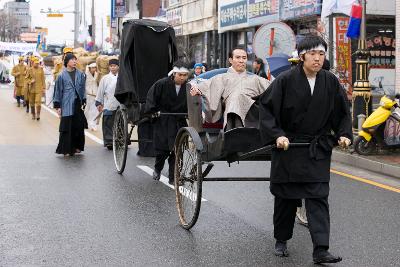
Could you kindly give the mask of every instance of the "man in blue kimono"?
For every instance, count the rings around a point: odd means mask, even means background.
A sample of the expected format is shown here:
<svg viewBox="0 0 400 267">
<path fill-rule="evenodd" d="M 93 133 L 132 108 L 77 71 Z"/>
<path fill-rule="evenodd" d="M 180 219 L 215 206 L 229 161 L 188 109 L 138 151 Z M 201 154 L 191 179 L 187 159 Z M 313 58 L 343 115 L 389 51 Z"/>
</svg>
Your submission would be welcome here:
<svg viewBox="0 0 400 267">
<path fill-rule="evenodd" d="M 53 102 L 59 116 L 61 117 L 59 129 L 60 134 L 59 139 L 59 143 L 56 150 L 56 154 L 62 154 L 65 156 L 71 156 L 84 150 L 85 139 L 84 134 L 84 129 L 87 128 L 87 122 L 83 111 L 86 103 L 86 94 L 85 87 L 86 77 L 84 73 L 76 69 L 77 59 L 71 52 L 65 55 L 64 64 L 64 69 L 56 80 L 55 89 Z"/>
</svg>

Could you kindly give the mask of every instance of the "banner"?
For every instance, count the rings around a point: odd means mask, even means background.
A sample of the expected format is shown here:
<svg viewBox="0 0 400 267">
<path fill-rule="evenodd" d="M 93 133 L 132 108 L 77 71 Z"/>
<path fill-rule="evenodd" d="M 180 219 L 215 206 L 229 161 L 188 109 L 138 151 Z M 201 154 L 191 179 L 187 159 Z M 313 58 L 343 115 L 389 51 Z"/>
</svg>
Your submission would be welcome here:
<svg viewBox="0 0 400 267">
<path fill-rule="evenodd" d="M 320 14 L 322 3 L 321 5 L 321 0 L 280 0 L 280 20 L 287 20 L 296 18 L 296 19 L 307 16 L 312 15 Z"/>
<path fill-rule="evenodd" d="M 24 53 L 36 51 L 36 48 L 37 44 L 35 43 L 14 43 L 4 42 L 0 42 L 0 51 L 10 51 Z"/>
<path fill-rule="evenodd" d="M 250 26 L 257 25 L 261 25 L 266 23 L 271 22 L 279 21 L 279 1 L 277 0 L 266 0 L 262 1 L 258 0 L 249 0 L 248 3 L 248 18 L 249 24 Z"/>
<path fill-rule="evenodd" d="M 351 53 L 351 40 L 346 35 L 347 30 L 349 22 L 349 17 L 335 17 L 336 25 L 336 63 L 337 61 L 336 68 L 339 75 L 339 80 L 342 85 L 346 90 L 346 91 L 351 92 L 352 78 Z"/>
<path fill-rule="evenodd" d="M 247 15 L 247 0 L 243 0 L 245 1 L 237 1 L 229 4 L 223 5 L 220 3 L 223 1 L 219 1 L 219 30 L 221 33 L 221 29 L 225 30 L 229 30 L 237 28 L 241 28 L 241 25 L 245 24 L 247 26 L 248 19 Z"/>
</svg>

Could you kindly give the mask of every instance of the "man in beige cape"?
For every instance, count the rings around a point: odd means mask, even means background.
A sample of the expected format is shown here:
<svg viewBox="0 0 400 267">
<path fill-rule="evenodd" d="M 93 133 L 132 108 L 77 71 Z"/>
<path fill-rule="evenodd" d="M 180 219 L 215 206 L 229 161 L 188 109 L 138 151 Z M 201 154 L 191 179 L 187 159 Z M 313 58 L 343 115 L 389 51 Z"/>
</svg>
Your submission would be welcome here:
<svg viewBox="0 0 400 267">
<path fill-rule="evenodd" d="M 246 73 L 247 52 L 242 48 L 234 48 L 229 54 L 229 62 L 231 66 L 226 73 L 218 75 L 199 84 L 193 84 L 190 92 L 193 96 L 198 95 L 202 95 L 205 103 L 205 120 L 208 122 L 218 122 L 223 112 L 224 124 L 224 129 L 229 130 L 238 127 L 248 126 L 245 119 L 254 102 L 253 98 L 258 96 L 264 92 L 268 87 L 270 83 L 269 81 L 256 75 Z"/>
</svg>

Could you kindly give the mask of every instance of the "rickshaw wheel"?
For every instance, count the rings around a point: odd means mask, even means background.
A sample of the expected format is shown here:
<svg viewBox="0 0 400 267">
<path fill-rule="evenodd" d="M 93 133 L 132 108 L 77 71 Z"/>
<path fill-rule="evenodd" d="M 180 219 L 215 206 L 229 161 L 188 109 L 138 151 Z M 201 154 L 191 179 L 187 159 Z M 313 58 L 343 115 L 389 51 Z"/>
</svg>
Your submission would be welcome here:
<svg viewBox="0 0 400 267">
<path fill-rule="evenodd" d="M 175 151 L 176 155 L 175 168 L 175 181 L 176 203 L 179 215 L 180 223 L 182 227 L 188 230 L 194 226 L 197 221 L 199 215 L 202 196 L 202 164 L 201 155 L 196 146 L 191 135 L 188 131 L 184 131 L 178 138 L 176 141 Z"/>
<path fill-rule="evenodd" d="M 118 173 L 122 174 L 125 168 L 127 155 L 128 143 L 128 125 L 127 114 L 124 109 L 119 108 L 116 112 L 114 121 L 113 132 L 113 152 L 115 165 Z"/>
</svg>

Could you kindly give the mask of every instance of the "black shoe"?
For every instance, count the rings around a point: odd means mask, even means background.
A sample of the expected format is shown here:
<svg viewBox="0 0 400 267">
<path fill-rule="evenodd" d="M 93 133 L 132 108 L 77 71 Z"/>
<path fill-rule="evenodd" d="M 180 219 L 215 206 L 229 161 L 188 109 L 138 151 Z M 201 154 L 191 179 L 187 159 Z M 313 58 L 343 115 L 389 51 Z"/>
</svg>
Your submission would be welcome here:
<svg viewBox="0 0 400 267">
<path fill-rule="evenodd" d="M 108 150 L 113 150 L 113 145 L 108 145 L 106 146 Z"/>
<path fill-rule="evenodd" d="M 174 179 L 169 179 L 168 183 L 171 185 L 174 185 Z"/>
<path fill-rule="evenodd" d="M 154 171 L 153 174 L 153 179 L 158 181 L 159 180 L 160 180 L 161 173 L 156 171 Z"/>
<path fill-rule="evenodd" d="M 326 250 L 320 250 L 319 252 L 313 253 L 313 261 L 315 264 L 330 263 L 336 263 L 342 261 L 342 258 L 338 256 L 335 256 L 331 254 Z"/>
<path fill-rule="evenodd" d="M 276 241 L 275 248 L 275 252 L 273 253 L 277 256 L 282 257 L 288 257 L 289 255 L 287 248 L 287 242 L 285 241 Z"/>
</svg>

